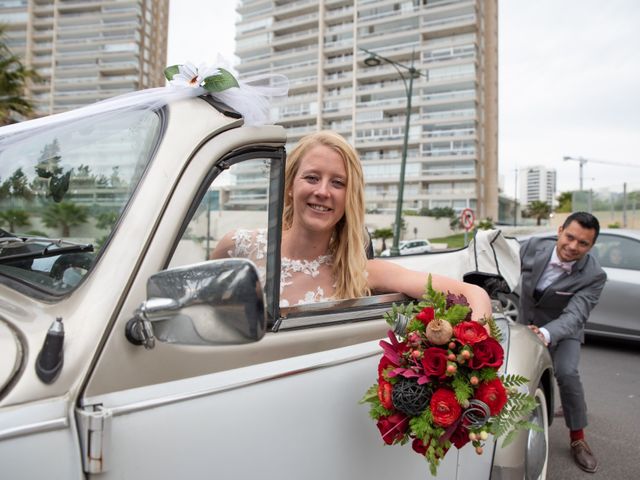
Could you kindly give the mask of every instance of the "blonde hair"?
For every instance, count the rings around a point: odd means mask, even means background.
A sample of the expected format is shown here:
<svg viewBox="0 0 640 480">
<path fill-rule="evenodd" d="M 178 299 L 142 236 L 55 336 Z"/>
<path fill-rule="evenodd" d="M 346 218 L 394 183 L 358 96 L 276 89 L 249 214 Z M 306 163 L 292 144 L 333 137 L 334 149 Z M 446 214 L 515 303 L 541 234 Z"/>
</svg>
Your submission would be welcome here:
<svg viewBox="0 0 640 480">
<path fill-rule="evenodd" d="M 352 298 L 370 295 L 366 274 L 367 259 L 365 250 L 364 203 L 364 176 L 357 152 L 341 135 L 330 131 L 319 131 L 302 138 L 287 157 L 285 176 L 285 200 L 283 212 L 283 226 L 285 230 L 291 228 L 293 217 L 293 200 L 288 194 L 292 189 L 293 183 L 302 159 L 311 148 L 320 145 L 327 147 L 338 153 L 343 160 L 347 175 L 344 217 L 337 223 L 329 245 L 329 251 L 333 256 L 332 272 L 335 283 L 335 297 L 341 299 Z"/>
</svg>

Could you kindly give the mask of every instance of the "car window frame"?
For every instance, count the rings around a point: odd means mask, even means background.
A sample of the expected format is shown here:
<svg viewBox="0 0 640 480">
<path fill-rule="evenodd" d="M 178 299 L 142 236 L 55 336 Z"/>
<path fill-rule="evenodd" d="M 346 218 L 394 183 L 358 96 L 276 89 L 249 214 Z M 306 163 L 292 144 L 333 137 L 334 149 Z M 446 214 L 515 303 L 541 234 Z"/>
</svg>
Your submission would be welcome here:
<svg viewBox="0 0 640 480">
<path fill-rule="evenodd" d="M 193 197 L 191 204 L 183 220 L 163 265 L 163 269 L 167 269 L 182 237 L 211 185 L 219 175 L 230 167 L 245 161 L 259 159 L 268 159 L 272 160 L 269 171 L 267 213 L 268 221 L 267 235 L 266 272 L 264 291 L 266 303 L 265 310 L 268 316 L 268 326 L 273 326 L 279 318 L 280 313 L 279 308 L 280 273 L 281 256 L 280 252 L 282 223 L 282 217 L 281 213 L 284 203 L 284 170 L 286 162 L 286 151 L 284 147 L 273 147 L 261 145 L 242 148 L 228 153 L 217 161 L 203 180 Z"/>
</svg>

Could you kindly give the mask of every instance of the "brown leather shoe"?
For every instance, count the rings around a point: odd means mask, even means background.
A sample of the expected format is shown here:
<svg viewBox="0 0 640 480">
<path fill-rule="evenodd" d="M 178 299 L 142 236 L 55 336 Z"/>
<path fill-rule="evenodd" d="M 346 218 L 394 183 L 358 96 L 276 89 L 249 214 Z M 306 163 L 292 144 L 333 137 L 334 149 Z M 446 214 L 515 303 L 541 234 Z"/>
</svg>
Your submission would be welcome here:
<svg viewBox="0 0 640 480">
<path fill-rule="evenodd" d="M 598 462 L 584 438 L 580 440 L 577 440 L 571 443 L 571 450 L 575 463 L 583 470 L 590 473 L 596 472 L 598 468 Z"/>
</svg>

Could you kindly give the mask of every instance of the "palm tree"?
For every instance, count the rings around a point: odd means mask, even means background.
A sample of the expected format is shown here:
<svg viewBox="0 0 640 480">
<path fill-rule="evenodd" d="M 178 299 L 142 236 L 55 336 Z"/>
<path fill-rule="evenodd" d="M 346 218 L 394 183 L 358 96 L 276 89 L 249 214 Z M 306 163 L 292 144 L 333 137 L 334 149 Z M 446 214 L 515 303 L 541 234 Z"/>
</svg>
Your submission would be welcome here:
<svg viewBox="0 0 640 480">
<path fill-rule="evenodd" d="M 391 228 L 380 228 L 375 230 L 372 234 L 372 237 L 376 239 L 382 239 L 382 251 L 386 250 L 387 249 L 386 244 L 386 239 L 392 238 L 393 236 L 393 232 Z"/>
<path fill-rule="evenodd" d="M 527 210 L 528 216 L 536 218 L 538 227 L 541 224 L 541 220 L 548 217 L 551 212 L 551 208 L 547 202 L 537 200 L 530 203 Z"/>
<path fill-rule="evenodd" d="M 18 56 L 14 55 L 8 47 L 6 43 L 4 32 L 4 27 L 0 25 L 0 126 L 14 123 L 31 115 L 33 111 L 33 104 L 25 95 L 26 88 L 29 80 L 38 81 L 41 80 L 36 71 L 23 65 Z"/>
<path fill-rule="evenodd" d="M 87 222 L 88 212 L 86 207 L 69 202 L 61 201 L 63 202 L 50 204 L 43 213 L 42 218 L 43 223 L 48 227 L 53 228 L 62 227 L 62 238 L 70 237 L 70 228 Z"/>
<path fill-rule="evenodd" d="M 0 225 L 8 224 L 10 232 L 15 232 L 16 228 L 30 225 L 29 214 L 27 211 L 20 209 L 8 209 L 0 212 Z"/>
</svg>

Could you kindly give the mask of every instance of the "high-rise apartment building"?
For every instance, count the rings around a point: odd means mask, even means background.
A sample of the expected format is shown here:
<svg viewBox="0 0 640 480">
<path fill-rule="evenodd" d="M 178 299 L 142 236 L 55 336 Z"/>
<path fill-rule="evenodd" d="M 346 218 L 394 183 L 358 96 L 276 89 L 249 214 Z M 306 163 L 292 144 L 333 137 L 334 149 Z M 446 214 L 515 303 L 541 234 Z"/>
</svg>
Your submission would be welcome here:
<svg viewBox="0 0 640 480">
<path fill-rule="evenodd" d="M 166 63 L 168 16 L 168 0 L 0 0 L 0 18 L 6 26 L 5 31 L 9 48 L 21 58 L 24 64 L 37 70 L 44 81 L 30 86 L 37 113 L 43 115 L 64 111 L 123 93 L 166 84 L 163 73 Z"/>
<path fill-rule="evenodd" d="M 522 179 L 520 185 L 520 202 L 524 208 L 533 201 L 542 201 L 553 207 L 556 204 L 555 199 L 557 191 L 556 169 L 548 169 L 543 166 L 533 166 L 520 169 L 520 178 Z"/>
<path fill-rule="evenodd" d="M 387 212 L 396 210 L 407 108 L 407 71 L 384 62 L 374 67 L 367 66 L 365 49 L 409 67 L 413 57 L 421 75 L 413 80 L 413 88 L 404 189 L 404 209 L 451 207 L 457 210 L 472 207 L 478 217 L 498 218 L 497 131 L 498 127 L 497 0 L 242 0 L 238 7 L 236 54 L 241 60 L 237 68 L 243 77 L 269 73 L 285 74 L 290 80 L 289 98 L 278 106 L 278 123 L 286 127 L 292 144 L 304 134 L 320 129 L 331 129 L 343 134 L 358 150 L 362 160 L 366 179 L 367 208 Z"/>
</svg>

